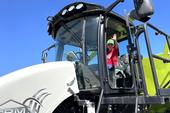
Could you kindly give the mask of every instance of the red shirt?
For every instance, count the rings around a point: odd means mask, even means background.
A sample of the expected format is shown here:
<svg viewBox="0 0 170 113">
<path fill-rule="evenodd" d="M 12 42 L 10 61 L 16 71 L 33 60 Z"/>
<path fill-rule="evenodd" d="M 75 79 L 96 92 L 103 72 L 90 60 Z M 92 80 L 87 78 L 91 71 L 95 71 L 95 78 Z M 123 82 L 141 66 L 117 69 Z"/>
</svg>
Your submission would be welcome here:
<svg viewBox="0 0 170 113">
<path fill-rule="evenodd" d="M 114 66 L 117 66 L 118 64 L 118 47 L 113 47 L 112 50 L 107 53 L 107 59 L 106 57 L 107 61 L 107 64 Z"/>
</svg>

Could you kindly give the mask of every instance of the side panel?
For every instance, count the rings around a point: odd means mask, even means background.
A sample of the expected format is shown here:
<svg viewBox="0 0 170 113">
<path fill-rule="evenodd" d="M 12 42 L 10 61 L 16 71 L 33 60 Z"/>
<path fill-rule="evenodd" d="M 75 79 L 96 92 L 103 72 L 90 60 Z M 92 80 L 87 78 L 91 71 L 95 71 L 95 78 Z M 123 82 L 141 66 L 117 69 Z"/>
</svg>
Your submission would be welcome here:
<svg viewBox="0 0 170 113">
<path fill-rule="evenodd" d="M 163 61 L 156 59 L 154 59 L 155 66 L 158 80 L 159 84 L 159 85 L 162 89 L 163 87 L 170 79 L 170 63 L 163 63 Z M 145 76 L 147 87 L 147 88 L 149 95 L 153 96 L 154 95 L 156 94 L 155 87 L 153 80 L 153 77 L 150 64 L 149 63 L 149 58 L 144 58 L 143 60 L 143 64 Z M 166 42 L 163 53 L 157 54 L 159 56 L 165 58 L 170 59 L 170 56 L 168 52 L 168 46 Z M 170 85 L 169 85 L 165 88 L 170 88 Z"/>
<path fill-rule="evenodd" d="M 53 62 L 49 63 L 41 64 L 25 68 L 9 74 L 0 78 L 0 113 L 4 113 L 8 112 L 13 113 L 28 113 L 26 112 L 33 113 L 52 113 L 55 108 L 64 100 L 70 96 L 74 93 L 78 93 L 79 92 L 77 82 L 75 71 L 73 63 L 69 62 Z"/>
</svg>

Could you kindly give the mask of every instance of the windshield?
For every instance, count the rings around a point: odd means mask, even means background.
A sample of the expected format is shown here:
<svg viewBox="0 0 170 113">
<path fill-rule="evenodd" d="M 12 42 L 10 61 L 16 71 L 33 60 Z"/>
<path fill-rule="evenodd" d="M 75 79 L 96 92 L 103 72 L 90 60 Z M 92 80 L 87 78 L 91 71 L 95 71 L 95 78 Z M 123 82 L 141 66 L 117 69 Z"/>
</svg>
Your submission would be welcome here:
<svg viewBox="0 0 170 113">
<path fill-rule="evenodd" d="M 81 82 L 79 86 L 84 89 L 85 88 L 89 88 L 99 86 L 99 82 L 97 81 L 96 81 L 98 74 L 98 28 L 99 17 L 95 16 L 87 16 L 89 17 L 85 17 L 77 19 L 67 23 L 62 23 L 62 25 L 58 30 L 56 36 L 57 53 L 56 60 L 59 61 L 66 61 L 77 62 L 82 66 L 79 66 L 83 72 L 83 77 L 85 78 L 84 83 Z"/>
</svg>

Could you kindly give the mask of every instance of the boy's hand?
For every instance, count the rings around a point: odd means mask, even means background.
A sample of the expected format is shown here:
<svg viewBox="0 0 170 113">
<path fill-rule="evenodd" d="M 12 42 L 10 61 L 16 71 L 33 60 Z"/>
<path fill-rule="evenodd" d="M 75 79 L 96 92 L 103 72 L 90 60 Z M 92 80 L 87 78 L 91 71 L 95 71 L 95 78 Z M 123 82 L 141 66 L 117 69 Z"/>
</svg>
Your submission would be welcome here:
<svg viewBox="0 0 170 113">
<path fill-rule="evenodd" d="M 113 34 L 112 38 L 113 40 L 117 40 L 117 35 L 115 34 Z"/>
</svg>

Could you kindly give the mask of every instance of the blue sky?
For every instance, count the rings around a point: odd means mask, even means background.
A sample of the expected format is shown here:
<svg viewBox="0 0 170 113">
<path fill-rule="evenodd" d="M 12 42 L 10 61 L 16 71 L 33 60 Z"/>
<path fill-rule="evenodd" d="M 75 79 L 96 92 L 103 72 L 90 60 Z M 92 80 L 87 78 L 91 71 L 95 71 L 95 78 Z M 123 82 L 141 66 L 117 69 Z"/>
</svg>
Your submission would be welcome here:
<svg viewBox="0 0 170 113">
<path fill-rule="evenodd" d="M 53 43 L 52 38 L 48 36 L 46 28 L 47 28 L 47 24 L 46 17 L 54 15 L 61 9 L 68 4 L 77 1 L 77 0 L 0 0 L 0 42 L 0 76 L 14 71 L 19 69 L 37 64 L 41 63 L 41 51 Z M 155 12 L 150 21 L 153 24 L 157 26 L 166 32 L 170 34 L 170 30 L 169 28 L 170 24 L 169 19 L 170 21 L 170 14 L 169 12 L 170 8 L 169 3 L 170 5 L 170 0 L 162 1 L 158 0 L 154 0 L 153 3 Z M 114 11 L 118 12 L 123 15 L 124 10 L 130 11 L 133 7 L 133 3 L 132 0 L 125 0 L 125 2 L 116 7 Z M 115 0 L 78 0 L 80 1 L 88 2 L 92 3 L 96 3 L 105 7 L 111 4 Z M 159 46 L 156 46 L 158 49 L 163 48 L 163 43 L 155 42 Z"/>
</svg>

